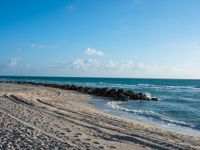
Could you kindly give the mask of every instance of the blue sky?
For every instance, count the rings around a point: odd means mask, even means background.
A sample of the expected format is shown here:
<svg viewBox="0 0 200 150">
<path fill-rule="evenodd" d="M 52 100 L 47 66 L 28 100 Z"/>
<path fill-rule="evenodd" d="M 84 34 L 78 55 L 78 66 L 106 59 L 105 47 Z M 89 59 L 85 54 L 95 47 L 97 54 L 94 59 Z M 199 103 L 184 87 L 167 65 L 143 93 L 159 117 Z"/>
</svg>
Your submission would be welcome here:
<svg viewBox="0 0 200 150">
<path fill-rule="evenodd" d="M 165 78 L 200 78 L 200 1 L 198 0 L 105 0 L 24 0 L 0 0 L 0 75 L 21 75 L 44 76 L 71 76 L 116 77 L 132 77 Z"/>
</svg>

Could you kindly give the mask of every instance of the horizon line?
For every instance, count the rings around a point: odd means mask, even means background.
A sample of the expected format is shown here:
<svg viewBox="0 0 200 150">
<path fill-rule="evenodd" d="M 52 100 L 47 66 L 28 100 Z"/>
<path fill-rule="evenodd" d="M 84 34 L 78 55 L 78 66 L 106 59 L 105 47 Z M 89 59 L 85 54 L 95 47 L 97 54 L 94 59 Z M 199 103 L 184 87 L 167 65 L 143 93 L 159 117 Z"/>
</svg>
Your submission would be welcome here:
<svg viewBox="0 0 200 150">
<path fill-rule="evenodd" d="M 110 76 L 106 77 L 102 77 L 98 76 L 99 77 L 91 76 L 60 76 L 46 75 L 48 76 L 40 75 L 35 75 L 33 76 L 29 75 L 25 76 L 21 75 L 0 75 L 0 79 L 2 77 L 37 77 L 35 78 L 43 77 L 58 78 L 99 78 L 112 79 L 110 78 L 119 79 L 153 79 L 157 80 L 155 79 L 166 80 L 200 80 L 200 78 L 166 78 L 162 77 L 164 78 L 160 77 L 108 77 Z"/>
</svg>

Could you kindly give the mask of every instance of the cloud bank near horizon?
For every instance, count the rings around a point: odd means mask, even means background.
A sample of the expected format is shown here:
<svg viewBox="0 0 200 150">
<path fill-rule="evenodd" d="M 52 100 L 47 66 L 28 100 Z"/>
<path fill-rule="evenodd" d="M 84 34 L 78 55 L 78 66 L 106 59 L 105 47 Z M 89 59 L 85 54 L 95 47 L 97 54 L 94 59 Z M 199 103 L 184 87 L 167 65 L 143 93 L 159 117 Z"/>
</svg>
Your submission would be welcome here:
<svg viewBox="0 0 200 150">
<path fill-rule="evenodd" d="M 164 65 L 165 66 L 157 65 L 148 65 L 134 61 L 134 60 L 119 61 L 115 61 L 107 59 L 104 51 L 100 51 L 93 48 L 88 48 L 83 51 L 83 55 L 78 58 L 77 58 L 70 60 L 58 62 L 51 65 L 45 66 L 46 65 L 40 66 L 35 67 L 35 68 L 28 63 L 24 63 L 22 58 L 12 58 L 5 64 L 0 65 L 1 68 L 4 69 L 12 71 L 19 70 L 29 70 L 29 72 L 34 69 L 34 72 L 47 72 L 44 74 L 48 74 L 48 70 L 50 70 L 56 74 L 53 74 L 59 76 L 60 71 L 62 73 L 61 74 L 69 72 L 75 72 L 79 71 L 80 75 L 84 72 L 84 76 L 89 76 L 92 72 L 94 76 L 98 76 L 98 75 L 106 77 L 106 76 L 121 77 L 160 77 L 156 75 L 159 75 L 164 77 L 168 77 L 169 71 L 172 76 L 172 77 L 178 75 L 186 75 L 190 76 L 193 74 L 198 74 L 200 70 L 191 68 L 186 70 L 186 69 L 174 66 L 170 66 Z M 84 58 L 80 57 L 84 57 L 85 54 L 88 57 Z M 52 74 L 50 73 L 49 73 L 50 76 Z M 103 56 L 103 61 L 102 59 Z"/>
</svg>

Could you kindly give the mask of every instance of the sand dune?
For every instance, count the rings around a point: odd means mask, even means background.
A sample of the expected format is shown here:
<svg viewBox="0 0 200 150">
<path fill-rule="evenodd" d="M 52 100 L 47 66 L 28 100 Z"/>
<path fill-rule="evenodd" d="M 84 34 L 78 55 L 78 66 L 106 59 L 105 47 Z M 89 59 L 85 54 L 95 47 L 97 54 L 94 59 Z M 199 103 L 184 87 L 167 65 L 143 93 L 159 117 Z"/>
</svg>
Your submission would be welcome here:
<svg viewBox="0 0 200 150">
<path fill-rule="evenodd" d="M 112 150 L 154 149 L 161 149 L 165 150 L 172 149 L 200 149 L 200 138 L 187 135 L 183 135 L 148 125 L 135 121 L 129 120 L 103 113 L 98 110 L 93 106 L 86 102 L 92 98 L 90 95 L 82 94 L 77 92 L 39 86 L 11 84 L 0 83 L 0 149 L 78 149 L 85 149 L 90 150 L 103 149 Z"/>
</svg>

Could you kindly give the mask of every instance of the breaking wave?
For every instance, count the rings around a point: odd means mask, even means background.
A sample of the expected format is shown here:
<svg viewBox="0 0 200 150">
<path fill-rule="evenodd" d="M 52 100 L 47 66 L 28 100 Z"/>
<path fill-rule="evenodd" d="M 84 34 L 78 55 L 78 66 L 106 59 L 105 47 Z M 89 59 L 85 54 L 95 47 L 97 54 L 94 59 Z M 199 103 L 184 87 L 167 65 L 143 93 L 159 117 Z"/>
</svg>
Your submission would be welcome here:
<svg viewBox="0 0 200 150">
<path fill-rule="evenodd" d="M 120 106 L 124 103 L 121 101 L 109 101 L 108 103 L 107 101 L 107 106 L 112 109 L 115 110 L 122 111 L 135 114 L 136 115 L 141 116 L 147 118 L 149 118 L 151 120 L 157 121 L 161 123 L 165 123 L 166 125 L 168 124 L 172 124 L 181 126 L 186 127 L 195 128 L 195 126 L 191 124 L 185 123 L 187 122 L 179 121 L 175 120 L 162 115 L 153 111 L 141 110 L 137 110 L 126 108 L 122 106 Z"/>
</svg>

